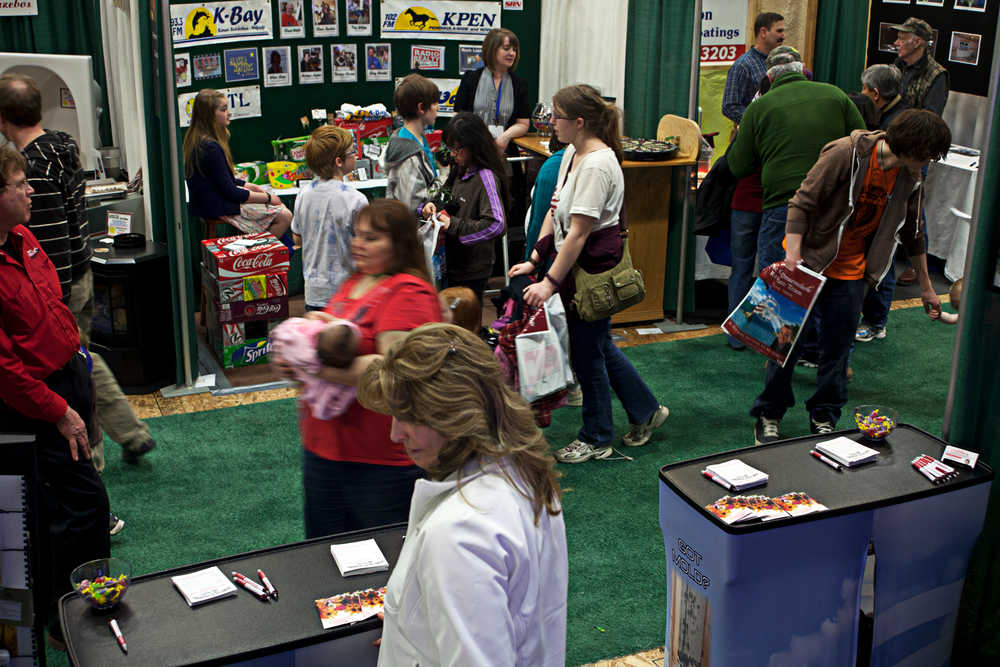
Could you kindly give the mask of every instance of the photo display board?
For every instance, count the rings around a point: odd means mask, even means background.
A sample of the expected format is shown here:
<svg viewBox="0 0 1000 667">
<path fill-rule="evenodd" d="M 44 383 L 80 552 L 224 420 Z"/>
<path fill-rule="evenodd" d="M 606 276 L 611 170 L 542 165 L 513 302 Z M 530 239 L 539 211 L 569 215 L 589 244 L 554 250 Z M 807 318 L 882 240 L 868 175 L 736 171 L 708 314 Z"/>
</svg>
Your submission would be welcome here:
<svg viewBox="0 0 1000 667">
<path fill-rule="evenodd" d="M 895 62 L 896 54 L 892 46 L 897 34 L 889 26 L 902 24 L 909 16 L 920 18 L 930 25 L 936 36 L 936 42 L 927 48 L 931 56 L 949 72 L 951 91 L 983 96 L 988 96 L 995 38 L 1000 0 L 871 0 L 868 34 L 867 65 Z"/>
</svg>

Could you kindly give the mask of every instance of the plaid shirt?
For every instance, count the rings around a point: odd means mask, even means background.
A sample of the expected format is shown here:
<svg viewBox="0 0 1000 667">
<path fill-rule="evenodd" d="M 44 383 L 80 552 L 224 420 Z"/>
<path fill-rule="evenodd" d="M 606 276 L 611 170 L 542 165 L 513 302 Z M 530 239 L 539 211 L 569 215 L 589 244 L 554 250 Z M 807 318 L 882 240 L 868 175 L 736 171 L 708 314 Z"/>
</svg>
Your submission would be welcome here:
<svg viewBox="0 0 1000 667">
<path fill-rule="evenodd" d="M 747 106 L 750 104 L 759 88 L 760 82 L 767 72 L 765 67 L 766 55 L 752 46 L 747 52 L 738 59 L 730 68 L 727 76 L 722 105 L 722 113 L 736 124 L 740 122 Z"/>
</svg>

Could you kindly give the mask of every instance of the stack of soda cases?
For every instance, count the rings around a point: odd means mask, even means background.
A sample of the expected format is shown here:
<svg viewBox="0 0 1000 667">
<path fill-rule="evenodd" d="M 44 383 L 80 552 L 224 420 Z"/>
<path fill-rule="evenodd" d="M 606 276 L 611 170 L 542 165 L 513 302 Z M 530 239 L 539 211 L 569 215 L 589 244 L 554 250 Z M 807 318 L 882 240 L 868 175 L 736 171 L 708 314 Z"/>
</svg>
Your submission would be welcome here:
<svg viewBox="0 0 1000 667">
<path fill-rule="evenodd" d="M 206 323 L 209 343 L 225 369 L 267 363 L 269 348 L 268 335 L 273 326 L 288 317 L 288 281 L 289 255 L 287 247 L 269 232 L 203 240 L 201 274 L 206 300 Z"/>
</svg>

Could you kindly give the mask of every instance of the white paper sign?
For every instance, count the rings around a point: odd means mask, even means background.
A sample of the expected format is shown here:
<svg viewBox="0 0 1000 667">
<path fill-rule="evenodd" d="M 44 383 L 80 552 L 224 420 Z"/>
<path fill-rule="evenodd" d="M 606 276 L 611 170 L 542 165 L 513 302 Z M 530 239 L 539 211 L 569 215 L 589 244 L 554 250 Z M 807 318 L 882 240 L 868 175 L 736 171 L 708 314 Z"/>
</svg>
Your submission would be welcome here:
<svg viewBox="0 0 1000 667">
<path fill-rule="evenodd" d="M 212 2 L 176 4 L 170 5 L 171 29 L 174 47 L 255 40 L 272 39 L 272 12 L 270 0 L 224 0 Z"/>
<path fill-rule="evenodd" d="M 117 236 L 115 235 L 130 233 L 131 229 L 132 213 L 107 211 L 106 215 L 107 227 L 107 232 L 109 236 Z"/>
<path fill-rule="evenodd" d="M 702 65 L 730 65 L 746 51 L 748 42 L 752 42 L 755 37 L 744 34 L 747 23 L 747 3 L 742 0 L 703 0 L 701 27 L 701 47 L 700 60 Z"/>
<path fill-rule="evenodd" d="M 382 37 L 390 39 L 408 39 L 467 40 L 471 38 L 481 39 L 492 29 L 501 27 L 501 3 L 495 2 L 445 0 L 434 1 L 410 2 L 402 0 L 383 0 L 380 4 L 381 17 L 380 21 Z"/>
<path fill-rule="evenodd" d="M 29 15 L 38 15 L 37 0 L 0 0 L 0 16 Z"/>
<path fill-rule="evenodd" d="M 410 69 L 415 70 L 444 70 L 445 51 L 446 47 L 442 46 L 431 46 L 411 45 Z"/>
<path fill-rule="evenodd" d="M 254 85 L 218 89 L 228 97 L 232 120 L 261 116 L 260 86 Z M 193 104 L 197 91 L 178 95 L 179 118 L 181 127 L 189 126 Z"/>
</svg>

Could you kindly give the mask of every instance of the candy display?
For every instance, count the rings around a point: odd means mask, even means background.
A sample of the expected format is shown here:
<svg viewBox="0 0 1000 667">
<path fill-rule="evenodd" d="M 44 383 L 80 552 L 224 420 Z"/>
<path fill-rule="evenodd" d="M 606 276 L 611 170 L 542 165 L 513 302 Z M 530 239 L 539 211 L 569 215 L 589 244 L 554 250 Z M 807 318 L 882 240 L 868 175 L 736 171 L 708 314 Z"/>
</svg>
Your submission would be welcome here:
<svg viewBox="0 0 1000 667">
<path fill-rule="evenodd" d="M 131 565 L 122 559 L 111 557 L 87 562 L 75 568 L 71 574 L 71 582 L 75 590 L 95 609 L 104 610 L 112 608 L 121 600 L 129 586 L 131 578 Z"/>
<path fill-rule="evenodd" d="M 859 429 L 865 437 L 871 440 L 880 440 L 886 437 L 896 425 L 898 418 L 898 414 L 894 409 L 875 405 L 864 405 L 855 408 L 854 413 L 855 421 Z"/>
</svg>

